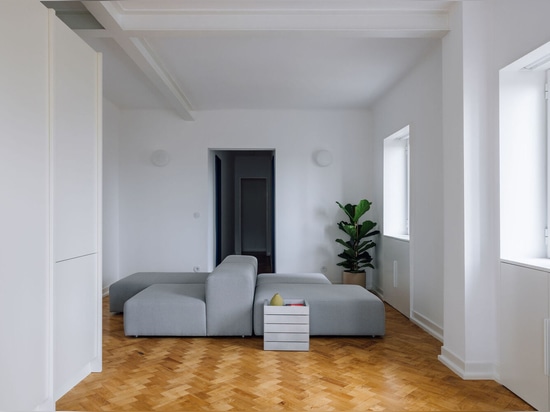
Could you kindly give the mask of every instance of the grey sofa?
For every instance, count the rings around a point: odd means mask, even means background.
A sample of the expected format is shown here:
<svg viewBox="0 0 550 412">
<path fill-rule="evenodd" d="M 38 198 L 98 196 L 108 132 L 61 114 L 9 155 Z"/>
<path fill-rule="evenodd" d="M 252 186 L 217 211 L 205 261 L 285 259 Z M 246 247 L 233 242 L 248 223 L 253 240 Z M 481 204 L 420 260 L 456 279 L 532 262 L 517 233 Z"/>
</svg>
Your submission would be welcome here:
<svg viewBox="0 0 550 412">
<path fill-rule="evenodd" d="M 110 288 L 110 308 L 112 312 L 124 312 L 124 334 L 131 336 L 240 336 L 263 335 L 263 309 L 266 300 L 270 300 L 275 293 L 279 293 L 286 299 L 305 299 L 310 307 L 310 335 L 353 335 L 380 336 L 385 334 L 385 312 L 383 302 L 376 296 L 362 287 L 354 285 L 334 285 L 321 273 L 291 273 L 257 274 L 257 262 L 254 257 L 233 255 L 228 257 L 210 273 L 137 273 L 114 283 Z"/>
</svg>

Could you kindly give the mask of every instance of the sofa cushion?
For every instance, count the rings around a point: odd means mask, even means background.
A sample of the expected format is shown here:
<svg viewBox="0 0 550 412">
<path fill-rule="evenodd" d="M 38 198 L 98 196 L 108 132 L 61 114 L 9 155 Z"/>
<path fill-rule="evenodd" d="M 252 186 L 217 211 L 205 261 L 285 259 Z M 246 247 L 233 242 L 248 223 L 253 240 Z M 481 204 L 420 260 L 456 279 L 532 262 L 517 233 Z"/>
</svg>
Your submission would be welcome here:
<svg viewBox="0 0 550 412">
<path fill-rule="evenodd" d="M 283 299 L 304 299 L 308 302 L 310 309 L 310 335 L 357 335 L 380 336 L 385 334 L 385 310 L 383 302 L 375 295 L 360 286 L 352 285 L 301 284 L 266 283 L 257 286 L 254 304 L 254 334 L 263 336 L 263 309 L 266 299 L 268 302 L 275 293 L 280 293 Z"/>
<path fill-rule="evenodd" d="M 180 272 L 138 272 L 122 279 L 112 284 L 109 288 L 109 300 L 111 312 L 122 312 L 124 309 L 124 303 L 133 296 L 150 286 L 154 284 L 179 284 L 188 283 L 199 284 L 205 282 L 208 273 Z"/>
<path fill-rule="evenodd" d="M 258 275 L 256 283 L 257 285 L 269 283 L 281 283 L 304 284 L 309 284 L 313 283 L 318 284 L 332 284 L 325 275 L 321 273 L 263 273 Z"/>
<path fill-rule="evenodd" d="M 205 284 L 156 284 L 148 287 L 125 302 L 124 307 L 124 330 L 126 335 L 133 336 L 206 336 L 206 317 Z"/>
</svg>

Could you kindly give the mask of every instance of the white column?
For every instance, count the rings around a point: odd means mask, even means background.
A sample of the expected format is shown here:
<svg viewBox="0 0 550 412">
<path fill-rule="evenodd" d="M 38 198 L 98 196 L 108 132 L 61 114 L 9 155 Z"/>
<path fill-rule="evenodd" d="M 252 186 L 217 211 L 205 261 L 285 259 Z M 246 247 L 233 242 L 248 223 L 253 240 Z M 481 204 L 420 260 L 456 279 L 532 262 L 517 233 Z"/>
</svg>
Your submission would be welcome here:
<svg viewBox="0 0 550 412">
<path fill-rule="evenodd" d="M 493 229 L 496 210 L 494 203 L 498 193 L 491 183 L 496 160 L 491 154 L 491 145 L 487 126 L 490 113 L 488 106 L 488 33 L 486 29 L 489 19 L 487 3 L 474 1 L 455 4 L 451 17 L 451 31 L 444 40 L 443 54 L 444 108 L 444 202 L 445 206 L 444 225 L 444 269 L 444 345 L 439 359 L 465 379 L 491 379 L 495 377 L 495 369 L 497 348 L 496 333 L 497 318 L 495 298 L 498 269 L 494 244 L 499 244 Z"/>
</svg>

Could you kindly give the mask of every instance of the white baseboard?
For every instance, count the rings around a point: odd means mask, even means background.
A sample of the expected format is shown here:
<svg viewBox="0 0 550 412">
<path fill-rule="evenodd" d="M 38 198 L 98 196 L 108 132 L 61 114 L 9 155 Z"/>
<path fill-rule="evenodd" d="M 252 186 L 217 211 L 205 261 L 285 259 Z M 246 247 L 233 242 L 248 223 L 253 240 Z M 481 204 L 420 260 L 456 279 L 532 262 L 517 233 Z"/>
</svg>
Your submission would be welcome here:
<svg viewBox="0 0 550 412">
<path fill-rule="evenodd" d="M 55 407 L 55 403 L 53 399 L 51 398 L 49 398 L 47 399 L 39 405 L 38 404 L 34 410 L 35 411 L 52 411 L 56 410 Z"/>
<path fill-rule="evenodd" d="M 92 372 L 92 367 L 91 363 L 87 363 L 83 368 L 76 372 L 64 382 L 58 385 L 58 387 L 54 388 L 54 397 L 57 401 Z"/>
<path fill-rule="evenodd" d="M 464 380 L 495 380 L 497 376 L 494 364 L 489 362 L 466 362 L 444 346 L 441 349 L 441 355 L 437 356 L 441 362 Z"/>
<path fill-rule="evenodd" d="M 106 288 L 103 288 L 102 292 L 102 296 L 105 297 L 109 295 L 109 287 L 104 287 Z"/>
<path fill-rule="evenodd" d="M 420 327 L 432 336 L 438 340 L 443 343 L 444 342 L 443 335 L 443 328 L 422 315 L 416 311 L 412 311 L 412 315 L 410 319 L 411 321 Z"/>
<path fill-rule="evenodd" d="M 92 373 L 98 373 L 102 372 L 102 356 L 96 356 L 90 363 L 90 368 Z"/>
</svg>

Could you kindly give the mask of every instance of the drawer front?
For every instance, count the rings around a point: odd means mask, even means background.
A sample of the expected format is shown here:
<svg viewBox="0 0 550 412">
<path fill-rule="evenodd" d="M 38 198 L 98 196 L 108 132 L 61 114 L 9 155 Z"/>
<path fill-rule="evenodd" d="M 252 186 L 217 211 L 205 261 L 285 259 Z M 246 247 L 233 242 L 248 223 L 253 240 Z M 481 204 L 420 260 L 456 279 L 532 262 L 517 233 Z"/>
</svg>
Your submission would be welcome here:
<svg viewBox="0 0 550 412">
<path fill-rule="evenodd" d="M 291 342 L 309 342 L 309 335 L 305 333 L 287 333 L 269 332 L 264 334 L 264 341 L 270 341 Z"/>
<path fill-rule="evenodd" d="M 264 341 L 264 350 L 270 350 L 291 351 L 309 351 L 309 342 L 268 342 Z"/>
<path fill-rule="evenodd" d="M 273 306 L 266 305 L 264 308 L 264 314 L 287 315 L 309 315 L 309 306 Z"/>
<path fill-rule="evenodd" d="M 294 323 L 292 324 L 301 323 L 309 323 L 309 315 L 264 315 L 264 323 Z"/>
<path fill-rule="evenodd" d="M 264 334 L 272 332 L 279 333 L 304 333 L 309 334 L 309 324 L 271 324 L 267 323 L 269 324 L 264 324 Z"/>
</svg>

